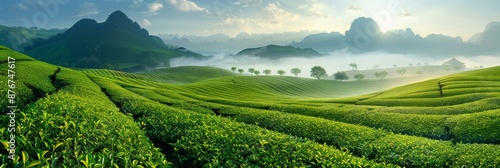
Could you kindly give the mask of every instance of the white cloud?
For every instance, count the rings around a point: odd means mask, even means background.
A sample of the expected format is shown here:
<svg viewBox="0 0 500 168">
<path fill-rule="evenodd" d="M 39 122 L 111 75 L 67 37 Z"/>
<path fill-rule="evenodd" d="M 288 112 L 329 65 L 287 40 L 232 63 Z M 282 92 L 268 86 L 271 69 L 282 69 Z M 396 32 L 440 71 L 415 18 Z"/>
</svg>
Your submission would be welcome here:
<svg viewBox="0 0 500 168">
<path fill-rule="evenodd" d="M 400 16 L 406 17 L 411 16 L 412 16 L 412 12 L 411 14 L 407 9 L 405 9 L 401 11 Z"/>
<path fill-rule="evenodd" d="M 133 0 L 133 3 L 129 6 L 135 8 L 143 6 L 144 0 Z"/>
<path fill-rule="evenodd" d="M 152 25 L 150 21 L 146 19 L 143 19 L 143 25 L 146 26 L 151 26 Z"/>
<path fill-rule="evenodd" d="M 316 0 L 312 0 L 308 3 L 305 3 L 301 5 L 298 6 L 298 9 L 304 11 L 309 15 L 321 17 L 326 18 L 328 18 L 329 17 L 323 14 L 325 7 L 325 5 L 321 3 L 320 3 Z"/>
<path fill-rule="evenodd" d="M 279 3 L 271 3 L 264 7 L 263 12 L 267 13 L 266 14 L 265 17 L 271 21 L 271 23 L 276 24 L 281 23 L 285 20 L 293 19 L 296 16 L 294 16 L 290 13 L 279 7 L 280 6 Z"/>
<path fill-rule="evenodd" d="M 262 4 L 262 0 L 239 0 L 233 3 L 236 5 L 241 5 L 243 7 L 254 6 L 258 6 Z"/>
<path fill-rule="evenodd" d="M 208 10 L 204 8 L 200 7 L 195 3 L 188 0 L 167 0 L 169 4 L 175 8 L 176 9 L 180 11 L 187 12 L 191 11 L 200 12 L 208 12 Z"/>
<path fill-rule="evenodd" d="M 364 10 L 362 8 L 353 6 L 354 5 L 350 5 L 347 9 L 348 11 L 352 11 L 357 12 Z"/>
<path fill-rule="evenodd" d="M 163 8 L 163 4 L 159 2 L 152 2 L 154 3 L 149 3 L 147 6 L 149 11 L 147 12 L 152 15 L 156 15 L 158 11 L 162 9 Z"/>
<path fill-rule="evenodd" d="M 83 3 L 79 8 L 75 10 L 75 15 L 78 17 L 82 17 L 92 15 L 100 13 L 99 12 L 96 5 L 92 2 L 83 2 Z"/>
</svg>

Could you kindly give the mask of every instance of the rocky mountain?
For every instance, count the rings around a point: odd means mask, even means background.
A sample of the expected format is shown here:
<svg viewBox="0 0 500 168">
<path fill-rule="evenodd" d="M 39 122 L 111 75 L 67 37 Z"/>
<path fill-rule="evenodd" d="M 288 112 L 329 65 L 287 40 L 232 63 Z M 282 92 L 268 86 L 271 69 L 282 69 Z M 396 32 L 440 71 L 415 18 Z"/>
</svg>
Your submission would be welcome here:
<svg viewBox="0 0 500 168">
<path fill-rule="evenodd" d="M 205 58 L 201 55 L 187 50 L 178 50 L 174 48 L 168 48 L 159 37 L 149 35 L 148 31 L 140 27 L 138 23 L 131 20 L 122 11 L 116 11 L 109 15 L 105 22 L 99 23 L 92 19 L 83 19 L 75 23 L 73 26 L 63 33 L 58 34 L 47 39 L 41 39 L 33 41 L 33 45 L 26 48 L 26 54 L 30 55 L 43 61 L 64 66 L 79 68 L 106 68 L 123 70 L 128 71 L 136 71 L 158 67 L 168 67 L 170 58 L 185 57 Z"/>
<path fill-rule="evenodd" d="M 303 48 L 311 48 L 323 52 L 331 52 L 340 49 L 346 49 L 353 53 L 361 53 L 379 50 L 385 51 L 390 53 L 413 54 L 423 56 L 440 57 L 444 57 L 452 55 L 477 55 L 491 53 L 500 51 L 500 26 L 499 22 L 490 23 L 486 28 L 484 32 L 474 35 L 469 41 L 465 41 L 460 37 L 455 37 L 439 34 L 431 34 L 425 37 L 415 34 L 411 28 L 395 30 L 391 30 L 384 33 L 380 31 L 380 29 L 376 22 L 369 18 L 362 17 L 353 21 L 349 30 L 346 31 L 344 35 L 337 33 L 327 33 L 313 34 L 306 37 L 301 41 L 289 43 L 290 45 Z"/>
</svg>

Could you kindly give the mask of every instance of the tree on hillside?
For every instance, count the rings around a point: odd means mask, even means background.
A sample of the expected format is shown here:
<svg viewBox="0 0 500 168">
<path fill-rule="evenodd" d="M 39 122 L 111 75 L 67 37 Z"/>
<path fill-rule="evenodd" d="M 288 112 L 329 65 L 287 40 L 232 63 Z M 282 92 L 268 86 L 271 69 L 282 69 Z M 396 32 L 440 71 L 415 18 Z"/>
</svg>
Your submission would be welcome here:
<svg viewBox="0 0 500 168">
<path fill-rule="evenodd" d="M 356 74 L 354 76 L 355 79 L 360 80 L 364 79 L 365 77 L 365 75 L 360 73 Z"/>
<path fill-rule="evenodd" d="M 254 72 L 256 70 L 253 68 L 249 68 L 248 71 L 251 75 L 251 77 Z"/>
<path fill-rule="evenodd" d="M 375 76 L 381 78 L 382 79 L 386 77 L 384 76 L 388 75 L 388 72 L 387 71 L 382 71 L 378 72 L 375 72 Z"/>
<path fill-rule="evenodd" d="M 293 68 L 292 70 L 291 68 L 291 73 L 295 75 L 295 77 L 297 77 L 299 73 L 300 74 L 301 73 L 301 69 L 297 68 Z"/>
<path fill-rule="evenodd" d="M 282 70 L 278 70 L 277 73 L 281 76 L 282 76 L 287 72 L 283 70 Z"/>
<path fill-rule="evenodd" d="M 312 66 L 310 73 L 312 74 L 309 76 L 317 78 L 319 80 L 321 79 L 319 78 L 326 77 L 328 76 L 325 69 L 320 66 L 314 66 L 313 68 Z"/>
<path fill-rule="evenodd" d="M 260 71 L 256 70 L 252 72 L 257 76 L 261 73 Z"/>
<path fill-rule="evenodd" d="M 405 69 L 398 69 L 397 72 L 399 74 L 402 76 L 408 71 Z"/>
<path fill-rule="evenodd" d="M 373 69 L 381 68 L 380 67 L 380 65 L 374 65 Z"/>
<path fill-rule="evenodd" d="M 415 72 L 419 75 L 422 75 L 423 73 L 423 72 L 419 70 L 420 71 Z"/>
<path fill-rule="evenodd" d="M 237 69 L 237 67 L 231 67 L 232 72 L 233 70 L 233 76 L 234 74 Z"/>
<path fill-rule="evenodd" d="M 244 69 L 238 69 L 238 71 L 242 77 L 242 73 L 244 72 Z"/>
<path fill-rule="evenodd" d="M 352 70 L 357 70 L 358 69 L 358 65 L 355 63 L 350 63 L 349 66 L 350 66 L 354 69 Z"/>
<path fill-rule="evenodd" d="M 346 72 L 340 71 L 338 73 L 337 71 L 334 75 L 334 78 L 337 80 L 342 80 L 340 81 L 344 80 L 348 80 L 349 78 L 349 77 Z"/>
<path fill-rule="evenodd" d="M 397 66 L 395 63 L 394 65 L 393 65 L 395 69 Z"/>
<path fill-rule="evenodd" d="M 412 64 L 411 62 L 409 65 L 410 67 L 414 65 Z"/>
<path fill-rule="evenodd" d="M 264 73 L 267 77 L 270 73 L 271 74 L 272 71 L 270 69 L 266 69 L 263 71 L 263 75 Z"/>
</svg>

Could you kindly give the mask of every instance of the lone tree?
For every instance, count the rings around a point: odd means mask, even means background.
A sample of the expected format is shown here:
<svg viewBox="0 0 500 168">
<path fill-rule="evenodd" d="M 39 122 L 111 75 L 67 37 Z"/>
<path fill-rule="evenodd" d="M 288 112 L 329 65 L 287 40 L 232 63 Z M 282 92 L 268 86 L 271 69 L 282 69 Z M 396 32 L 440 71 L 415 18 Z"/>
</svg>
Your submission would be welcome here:
<svg viewBox="0 0 500 168">
<path fill-rule="evenodd" d="M 242 73 L 244 72 L 244 69 L 238 69 L 238 71 L 242 77 Z"/>
<path fill-rule="evenodd" d="M 266 69 L 262 72 L 267 76 L 270 74 L 271 74 L 272 71 L 270 69 Z"/>
<path fill-rule="evenodd" d="M 350 63 L 349 66 L 350 66 L 354 69 L 352 70 L 357 70 L 358 69 L 358 65 L 355 63 Z"/>
<path fill-rule="evenodd" d="M 416 72 L 418 75 L 422 75 L 424 73 L 422 71 L 418 71 Z"/>
<path fill-rule="evenodd" d="M 399 74 L 402 76 L 408 71 L 405 69 L 398 69 L 397 72 Z"/>
<path fill-rule="evenodd" d="M 254 72 L 256 70 L 253 68 L 249 68 L 248 71 L 251 75 L 251 77 Z"/>
<path fill-rule="evenodd" d="M 361 80 L 365 78 L 365 75 L 360 73 L 358 73 L 354 75 L 354 78 L 358 80 Z"/>
<path fill-rule="evenodd" d="M 281 76 L 282 76 L 287 72 L 283 70 L 282 70 L 278 70 L 277 73 Z"/>
<path fill-rule="evenodd" d="M 300 74 L 301 73 L 301 69 L 297 68 L 293 68 L 292 70 L 291 68 L 291 73 L 295 75 L 295 77 L 297 77 L 299 73 Z"/>
<path fill-rule="evenodd" d="M 257 76 L 261 73 L 260 71 L 256 70 L 252 72 Z"/>
<path fill-rule="evenodd" d="M 375 76 L 380 78 L 383 79 L 387 74 L 388 76 L 388 72 L 386 71 L 381 71 L 379 72 L 375 72 Z"/>
<path fill-rule="evenodd" d="M 237 69 L 237 67 L 231 67 L 232 72 L 233 70 L 233 76 L 234 74 Z"/>
<path fill-rule="evenodd" d="M 338 71 L 340 72 L 336 72 L 334 75 L 334 78 L 337 80 L 342 80 L 340 81 L 344 80 L 348 80 L 349 78 L 349 77 L 346 72 L 342 71 Z"/>
<path fill-rule="evenodd" d="M 314 66 L 313 68 L 312 66 L 310 73 L 312 74 L 309 76 L 317 78 L 319 80 L 321 79 L 319 78 L 326 77 L 328 76 L 325 69 L 320 66 Z"/>
</svg>

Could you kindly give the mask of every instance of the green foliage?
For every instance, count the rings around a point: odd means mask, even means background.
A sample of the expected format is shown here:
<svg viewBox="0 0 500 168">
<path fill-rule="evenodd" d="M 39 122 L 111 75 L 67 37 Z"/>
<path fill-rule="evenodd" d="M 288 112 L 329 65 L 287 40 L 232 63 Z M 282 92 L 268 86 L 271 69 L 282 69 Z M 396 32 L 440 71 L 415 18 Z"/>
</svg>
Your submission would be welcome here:
<svg viewBox="0 0 500 168">
<path fill-rule="evenodd" d="M 237 67 L 231 67 L 231 70 L 233 71 L 233 75 L 237 69 Z"/>
<path fill-rule="evenodd" d="M 446 124 L 449 128 L 450 132 L 453 136 L 453 140 L 457 142 L 476 143 L 487 143 L 500 144 L 500 139 L 497 137 L 500 137 L 500 120 L 499 121 L 500 114 L 500 110 L 496 109 L 493 110 L 477 113 L 459 115 L 451 116 L 446 120 Z"/>
<path fill-rule="evenodd" d="M 270 75 L 272 71 L 269 69 L 265 69 L 264 71 L 263 69 L 263 74 L 267 75 L 266 76 Z"/>
<path fill-rule="evenodd" d="M 242 77 L 244 72 L 245 72 L 244 69 L 238 69 L 238 73 L 239 72 Z"/>
<path fill-rule="evenodd" d="M 354 70 L 358 69 L 358 65 L 355 63 L 350 63 L 349 66 L 351 66 L 353 69 Z"/>
<path fill-rule="evenodd" d="M 360 73 L 358 73 L 354 75 L 354 78 L 358 80 L 361 80 L 365 78 L 365 75 Z"/>
<path fill-rule="evenodd" d="M 321 79 L 319 78 L 326 77 L 327 77 L 327 74 L 325 69 L 320 66 L 316 66 L 312 67 L 310 72 L 311 74 L 310 76 L 318 79 L 319 80 Z"/>
<path fill-rule="evenodd" d="M 286 74 L 286 71 L 282 70 L 278 70 L 277 72 L 280 76 L 284 76 L 282 75 Z"/>
<path fill-rule="evenodd" d="M 480 144 L 457 144 L 455 148 L 457 153 L 455 158 L 451 167 L 464 167 L 464 165 L 467 165 L 476 167 L 480 167 L 495 168 L 500 166 L 500 145 Z"/>
<path fill-rule="evenodd" d="M 144 123 L 146 132 L 150 138 L 159 143 L 168 144 L 174 149 L 173 154 L 178 160 L 179 165 L 196 167 L 201 166 L 261 166 L 265 167 L 290 165 L 299 166 L 319 166 L 348 165 L 367 166 L 377 164 L 366 160 L 354 157 L 344 152 L 329 147 L 325 145 L 320 145 L 311 141 L 296 139 L 283 134 L 265 130 L 260 128 L 231 121 L 231 120 L 210 115 L 200 114 L 163 105 L 145 99 L 101 78 L 93 79 L 104 88 L 114 101 L 122 105 L 122 109 L 135 115 L 139 122 Z"/>
<path fill-rule="evenodd" d="M 340 81 L 344 80 L 348 80 L 349 78 L 349 77 L 346 72 L 342 71 L 339 71 L 334 74 L 334 78 L 337 80 L 342 80 Z"/>
<path fill-rule="evenodd" d="M 388 72 L 387 71 L 378 71 L 380 72 L 375 72 L 375 76 L 381 78 L 382 79 L 386 77 L 384 76 L 388 75 Z"/>
<path fill-rule="evenodd" d="M 254 73 L 255 69 L 253 68 L 249 68 L 248 71 L 251 75 Z"/>
<path fill-rule="evenodd" d="M 323 118 L 331 120 L 354 124 L 358 124 L 371 127 L 378 128 L 388 131 L 405 134 L 440 139 L 450 139 L 449 134 L 447 133 L 443 122 L 445 118 L 444 116 L 427 115 L 409 115 L 390 113 L 384 113 L 371 111 L 366 107 L 347 106 L 339 107 L 312 107 L 297 105 L 274 105 L 269 109 L 279 111 L 310 116 Z"/>
<path fill-rule="evenodd" d="M 259 70 L 255 70 L 255 71 L 252 72 L 257 76 L 261 73 Z"/>
<path fill-rule="evenodd" d="M 292 68 L 291 71 L 291 73 L 295 75 L 297 78 L 298 74 L 302 73 L 301 72 L 301 69 L 297 68 Z"/>
</svg>

